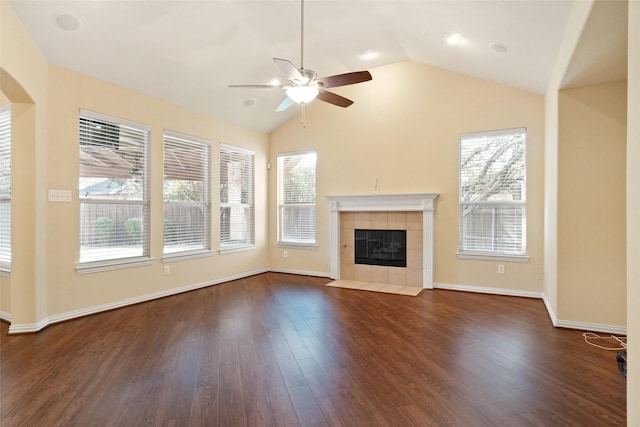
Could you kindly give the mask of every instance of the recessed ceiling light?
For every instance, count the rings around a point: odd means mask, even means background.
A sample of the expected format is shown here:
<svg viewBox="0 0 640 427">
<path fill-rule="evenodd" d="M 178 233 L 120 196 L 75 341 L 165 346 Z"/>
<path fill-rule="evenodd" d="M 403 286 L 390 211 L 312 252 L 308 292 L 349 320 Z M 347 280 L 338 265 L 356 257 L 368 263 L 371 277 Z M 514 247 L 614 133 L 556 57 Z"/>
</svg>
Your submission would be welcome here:
<svg viewBox="0 0 640 427">
<path fill-rule="evenodd" d="M 370 50 L 361 51 L 360 56 L 362 59 L 369 60 L 376 58 L 379 54 L 377 51 L 368 49 Z"/>
<path fill-rule="evenodd" d="M 269 82 L 270 85 L 275 86 L 279 86 L 281 84 L 281 80 L 277 77 L 273 77 Z"/>
<path fill-rule="evenodd" d="M 77 31 L 81 29 L 83 25 L 81 19 L 76 16 L 69 14 L 60 14 L 55 16 L 55 24 L 60 28 L 65 31 L 73 32 Z"/>
<path fill-rule="evenodd" d="M 504 45 L 499 43 L 493 42 L 488 45 L 490 47 L 489 48 L 498 53 L 506 53 L 510 50 Z"/>
<path fill-rule="evenodd" d="M 450 34 L 446 34 L 445 37 L 447 44 L 452 45 L 459 45 L 462 43 L 463 39 L 461 35 L 457 33 L 454 33 Z"/>
<path fill-rule="evenodd" d="M 247 107 L 251 107 L 255 105 L 257 101 L 255 98 L 249 98 L 244 101 L 244 106 Z"/>
</svg>

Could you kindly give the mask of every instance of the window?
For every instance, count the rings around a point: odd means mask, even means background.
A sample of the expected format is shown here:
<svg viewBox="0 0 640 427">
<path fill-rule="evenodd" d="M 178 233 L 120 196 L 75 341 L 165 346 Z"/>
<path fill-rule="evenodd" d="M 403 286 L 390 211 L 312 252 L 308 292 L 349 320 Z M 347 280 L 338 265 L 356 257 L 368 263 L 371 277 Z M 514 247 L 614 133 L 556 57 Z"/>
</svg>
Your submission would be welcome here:
<svg viewBox="0 0 640 427">
<path fill-rule="evenodd" d="M 316 241 L 316 152 L 306 152 L 305 153 L 283 154 L 278 156 L 278 243 L 298 245 L 315 245 Z"/>
<path fill-rule="evenodd" d="M 80 264 L 79 271 L 102 265 L 121 265 L 131 263 L 149 261 L 149 220 L 148 163 L 149 128 L 143 125 L 87 111 L 81 109 L 79 121 L 80 172 L 79 185 L 80 217 Z"/>
<path fill-rule="evenodd" d="M 460 141 L 460 254 L 468 253 L 472 254 L 506 256 L 525 256 L 526 250 L 526 129 L 510 129 L 461 135 Z"/>
<path fill-rule="evenodd" d="M 220 242 L 222 250 L 254 246 L 254 152 L 247 150 L 227 145 L 221 145 L 220 150 Z"/>
<path fill-rule="evenodd" d="M 164 242 L 164 255 L 185 255 L 189 253 L 208 252 L 210 248 L 210 159 L 210 145 L 209 141 L 168 131 L 164 132 L 164 222 L 163 226 Z"/>
<path fill-rule="evenodd" d="M 11 263 L 11 111 L 10 104 L 0 106 L 0 270 L 9 271 Z"/>
</svg>

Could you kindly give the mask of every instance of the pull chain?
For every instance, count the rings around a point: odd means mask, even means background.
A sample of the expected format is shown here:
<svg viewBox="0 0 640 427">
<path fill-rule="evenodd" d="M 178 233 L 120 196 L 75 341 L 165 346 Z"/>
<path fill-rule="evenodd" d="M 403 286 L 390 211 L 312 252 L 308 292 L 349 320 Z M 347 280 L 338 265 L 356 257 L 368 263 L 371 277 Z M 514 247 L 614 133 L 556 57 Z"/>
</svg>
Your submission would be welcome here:
<svg viewBox="0 0 640 427">
<path fill-rule="evenodd" d="M 306 112 L 305 108 L 305 104 L 303 102 L 301 105 L 301 124 L 303 128 L 306 128 L 305 117 L 306 116 L 305 112 Z"/>
</svg>

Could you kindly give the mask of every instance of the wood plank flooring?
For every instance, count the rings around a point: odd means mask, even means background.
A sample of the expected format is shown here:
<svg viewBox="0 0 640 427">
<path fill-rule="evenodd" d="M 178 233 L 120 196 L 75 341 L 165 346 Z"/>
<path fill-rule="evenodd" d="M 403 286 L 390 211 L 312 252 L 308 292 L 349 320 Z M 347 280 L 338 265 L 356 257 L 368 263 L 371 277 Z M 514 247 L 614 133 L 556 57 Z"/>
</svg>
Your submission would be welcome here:
<svg viewBox="0 0 640 427">
<path fill-rule="evenodd" d="M 423 426 L 621 426 L 626 424 L 626 380 L 618 373 L 614 353 L 587 346 L 576 331 L 553 328 L 541 300 L 437 290 L 427 291 L 416 297 L 325 287 L 329 279 L 269 273 L 54 325 L 34 335 L 7 336 L 8 324 L 0 324 L 0 426 L 32 426 Z"/>
</svg>

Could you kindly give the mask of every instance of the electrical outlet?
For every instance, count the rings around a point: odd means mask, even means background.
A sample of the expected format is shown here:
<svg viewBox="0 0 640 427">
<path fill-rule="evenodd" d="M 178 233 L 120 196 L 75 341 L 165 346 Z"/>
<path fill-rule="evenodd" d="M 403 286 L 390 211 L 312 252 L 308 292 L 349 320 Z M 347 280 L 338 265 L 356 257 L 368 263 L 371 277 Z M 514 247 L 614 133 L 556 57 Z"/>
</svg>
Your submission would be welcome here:
<svg viewBox="0 0 640 427">
<path fill-rule="evenodd" d="M 499 264 L 497 270 L 498 274 L 504 274 L 505 272 L 505 266 L 501 264 Z"/>
<path fill-rule="evenodd" d="M 166 276 L 168 276 L 170 273 L 170 267 L 169 265 L 165 265 L 163 270 L 163 274 Z"/>
<path fill-rule="evenodd" d="M 283 251 L 283 257 L 286 258 L 288 257 L 288 251 L 284 250 L 286 251 Z"/>
</svg>

